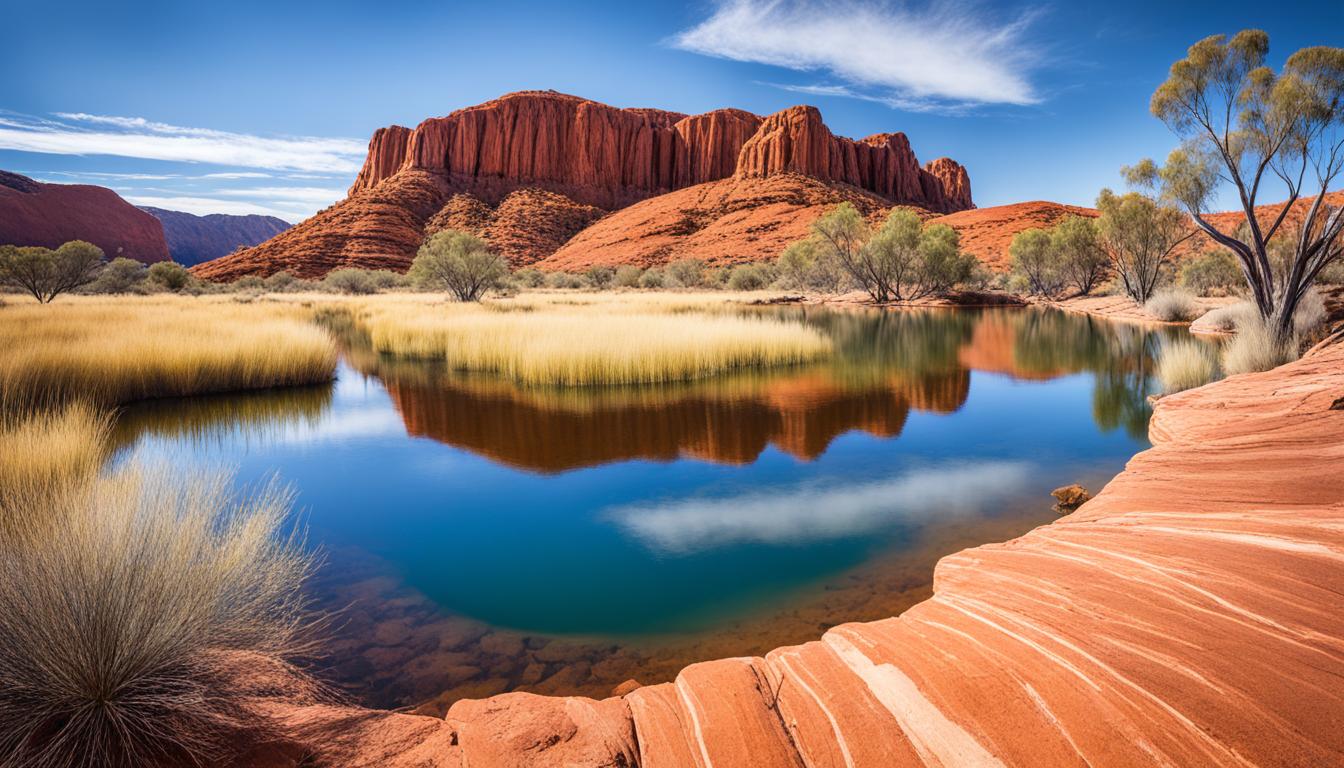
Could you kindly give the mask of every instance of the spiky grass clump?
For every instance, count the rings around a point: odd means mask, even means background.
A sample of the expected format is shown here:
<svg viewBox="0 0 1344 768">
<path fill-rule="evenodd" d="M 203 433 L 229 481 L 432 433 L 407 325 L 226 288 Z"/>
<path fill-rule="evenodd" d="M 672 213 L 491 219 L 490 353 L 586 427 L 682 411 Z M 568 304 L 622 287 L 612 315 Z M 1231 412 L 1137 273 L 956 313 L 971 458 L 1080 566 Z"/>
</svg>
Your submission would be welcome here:
<svg viewBox="0 0 1344 768">
<path fill-rule="evenodd" d="M 40 498 L 8 500 L 3 510 L 8 526 L 0 540 L 0 766 L 141 766 L 230 764 L 242 733 L 254 737 L 265 730 L 267 715 L 247 706 L 261 690 L 309 694 L 315 690 L 290 662 L 307 650 L 307 621 L 301 588 L 314 563 L 298 538 L 284 532 L 291 497 L 273 486 L 247 498 L 232 494 L 227 477 L 204 475 L 174 476 L 169 468 L 145 469 L 132 466 Z"/>
<path fill-rule="evenodd" d="M 1206 325 L 1212 330 L 1228 333 L 1234 332 L 1241 326 L 1258 318 L 1258 311 L 1253 303 L 1243 301 L 1211 310 L 1203 316 L 1200 323 Z"/>
<path fill-rule="evenodd" d="M 1222 369 L 1229 375 L 1269 370 L 1297 359 L 1299 355 L 1299 344 L 1296 338 L 1282 342 L 1277 339 L 1273 330 L 1256 314 L 1252 319 L 1239 323 L 1236 335 L 1224 346 L 1222 357 Z"/>
<path fill-rule="evenodd" d="M 299 306 L 276 303 L 241 304 L 220 299 L 157 296 L 151 297 L 65 297 L 50 305 L 20 304 L 7 308 L 0 320 L 0 407 L 8 410 L 46 408 L 76 400 L 110 406 L 145 399 L 306 384 L 330 380 L 335 368 L 335 350 L 330 338 L 307 318 Z"/>
<path fill-rule="evenodd" d="M 423 307 L 412 313 L 394 305 L 366 305 L 358 320 L 368 330 L 373 347 L 382 354 L 411 358 L 442 360 L 455 369 L 496 373 L 528 385 L 581 385 L 649 383 L 694 380 L 741 368 L 793 364 L 816 359 L 830 352 L 830 343 L 821 333 L 800 323 L 696 310 L 670 303 L 654 306 L 600 301 L 589 306 L 538 302 L 507 305 L 512 311 L 465 305 Z"/>
<path fill-rule="evenodd" d="M 1177 289 L 1163 289 L 1148 299 L 1144 306 L 1145 311 L 1154 318 L 1167 322 L 1182 322 L 1192 320 L 1199 316 L 1201 310 L 1199 304 L 1192 295 L 1185 291 Z"/>
<path fill-rule="evenodd" d="M 1200 386 L 1210 381 L 1214 374 L 1214 361 L 1205 344 L 1192 340 L 1184 340 L 1170 343 L 1163 347 L 1157 362 L 1157 376 L 1163 387 L 1164 392 L 1172 393 Z"/>
<path fill-rule="evenodd" d="M 38 499 L 93 476 L 101 464 L 111 421 L 109 414 L 99 411 L 85 403 L 77 402 L 55 411 L 24 415 L 0 413 L 0 508 L 4 507 L 8 498 Z"/>
</svg>

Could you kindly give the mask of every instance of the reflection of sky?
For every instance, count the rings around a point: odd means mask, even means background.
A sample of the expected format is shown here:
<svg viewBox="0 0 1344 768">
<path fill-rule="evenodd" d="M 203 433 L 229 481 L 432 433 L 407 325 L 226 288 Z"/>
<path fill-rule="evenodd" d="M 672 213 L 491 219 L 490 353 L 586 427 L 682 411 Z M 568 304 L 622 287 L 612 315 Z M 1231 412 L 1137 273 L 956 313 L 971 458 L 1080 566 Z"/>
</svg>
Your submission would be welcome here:
<svg viewBox="0 0 1344 768">
<path fill-rule="evenodd" d="M 721 498 L 694 498 L 662 503 L 629 505 L 613 508 L 606 513 L 616 524 L 651 548 L 669 554 L 687 553 L 744 543 L 797 544 L 869 533 L 894 522 L 911 522 L 934 513 L 942 518 L 976 512 L 991 500 L 1019 493 L 1027 483 L 1031 468 L 1023 462 L 983 462 L 915 470 L 882 481 L 826 486 L 787 486 Z"/>
</svg>

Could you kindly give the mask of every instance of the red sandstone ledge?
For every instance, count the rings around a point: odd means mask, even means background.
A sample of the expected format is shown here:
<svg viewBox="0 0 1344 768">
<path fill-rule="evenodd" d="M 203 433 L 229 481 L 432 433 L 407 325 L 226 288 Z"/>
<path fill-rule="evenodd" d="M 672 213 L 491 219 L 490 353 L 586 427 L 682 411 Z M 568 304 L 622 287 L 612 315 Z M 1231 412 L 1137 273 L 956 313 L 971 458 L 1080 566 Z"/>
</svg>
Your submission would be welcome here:
<svg viewBox="0 0 1344 768">
<path fill-rule="evenodd" d="M 815 642 L 775 650 L 766 657 L 727 659 L 688 666 L 674 681 L 600 701 L 516 693 L 456 703 L 444 719 L 331 707 L 307 707 L 286 714 L 298 737 L 286 754 L 305 754 L 310 764 L 364 766 L 662 766 L 1139 765 L 1336 765 L 1344 763 L 1344 414 L 1344 344 L 1334 344 L 1273 372 L 1240 376 L 1160 400 L 1150 426 L 1153 448 L 1138 455 L 1099 495 L 1076 512 L 1009 542 L 970 549 L 942 559 L 935 571 L 935 596 L 893 619 L 837 626 Z"/>
</svg>

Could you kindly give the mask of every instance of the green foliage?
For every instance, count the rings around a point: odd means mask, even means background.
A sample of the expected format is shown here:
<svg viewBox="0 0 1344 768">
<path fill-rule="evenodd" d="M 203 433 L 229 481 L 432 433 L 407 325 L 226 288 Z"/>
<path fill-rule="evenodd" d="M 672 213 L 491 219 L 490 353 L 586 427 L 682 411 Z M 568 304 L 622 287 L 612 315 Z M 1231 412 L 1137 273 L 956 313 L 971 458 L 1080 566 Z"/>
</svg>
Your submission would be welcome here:
<svg viewBox="0 0 1344 768">
<path fill-rule="evenodd" d="M 975 257 L 960 250 L 958 232 L 944 224 L 934 224 L 923 228 L 920 236 L 918 250 L 920 261 L 917 279 L 928 293 L 943 293 L 968 280 L 978 262 Z"/>
<path fill-rule="evenodd" d="M 643 270 L 637 266 L 629 265 L 620 265 L 615 272 L 613 282 L 618 287 L 632 288 L 640 286 Z"/>
<path fill-rule="evenodd" d="M 1015 234 L 1010 245 L 1011 269 L 1025 284 L 1030 293 L 1051 298 L 1059 293 L 1064 283 L 1063 269 L 1058 256 L 1060 252 L 1053 248 L 1051 234 L 1044 229 L 1030 228 Z"/>
<path fill-rule="evenodd" d="M 859 285 L 877 302 L 909 300 L 948 290 L 971 277 L 975 260 L 960 251 L 958 235 L 946 225 L 924 226 L 916 214 L 905 208 L 894 208 L 881 226 L 874 233 L 851 204 L 843 203 L 813 223 L 813 246 L 790 255 L 790 262 L 825 259 L 836 266 L 855 283 Z"/>
<path fill-rule="evenodd" d="M 265 290 L 266 284 L 264 279 L 257 275 L 246 275 L 233 282 L 230 287 L 235 291 L 240 292 L 260 292 Z"/>
<path fill-rule="evenodd" d="M 670 277 L 683 287 L 698 287 L 702 284 L 704 277 L 705 265 L 703 261 L 688 258 L 674 261 L 667 265 L 666 272 Z"/>
<path fill-rule="evenodd" d="M 300 286 L 297 278 L 287 271 L 279 271 L 265 278 L 264 283 L 264 288 L 269 291 L 276 292 L 286 292 Z"/>
<path fill-rule="evenodd" d="M 26 247 L 0 246 L 0 283 L 18 288 L 30 294 L 41 303 L 48 303 L 58 295 L 86 285 L 94 280 L 104 260 L 104 255 L 101 249 L 85 241 L 76 240 L 67 242 L 55 250 L 34 246 Z"/>
<path fill-rule="evenodd" d="M 615 277 L 615 271 L 611 266 L 595 265 L 586 270 L 585 276 L 589 284 L 596 289 L 603 290 L 611 286 Z"/>
<path fill-rule="evenodd" d="M 160 261 L 149 266 L 147 276 L 149 281 L 170 291 L 178 291 L 185 287 L 191 279 L 190 273 L 181 265 L 175 262 L 167 261 Z"/>
<path fill-rule="evenodd" d="M 99 272 L 97 276 L 87 287 L 90 292 L 104 294 L 123 294 L 142 289 L 146 276 L 146 266 L 141 262 L 129 258 L 119 257 L 107 263 Z"/>
<path fill-rule="evenodd" d="M 572 273 L 557 271 L 546 274 L 546 287 L 554 289 L 577 289 L 585 287 L 583 279 Z"/>
<path fill-rule="evenodd" d="M 544 285 L 545 281 L 545 275 L 535 268 L 528 267 L 517 271 L 513 273 L 513 280 L 519 287 L 530 288 L 538 288 Z"/>
<path fill-rule="evenodd" d="M 377 289 L 368 270 L 352 268 L 344 268 L 331 271 L 323 279 L 322 283 L 328 289 L 340 293 L 356 295 L 363 295 L 375 293 Z"/>
<path fill-rule="evenodd" d="M 1100 240 L 1097 221 L 1093 218 L 1069 214 L 1059 221 L 1050 229 L 1051 247 L 1055 253 L 1064 285 L 1072 288 L 1082 295 L 1087 295 L 1100 284 L 1109 272 L 1109 260 Z"/>
<path fill-rule="evenodd" d="M 1245 286 L 1245 280 L 1236 257 L 1230 251 L 1218 249 L 1205 251 L 1202 255 L 1187 260 L 1180 268 L 1179 279 L 1181 286 L 1197 295 L 1206 296 L 1223 296 L 1232 295 Z"/>
<path fill-rule="evenodd" d="M 1108 255 L 1115 273 L 1125 293 L 1140 304 L 1146 303 L 1167 275 L 1173 250 L 1193 234 L 1179 210 L 1152 197 L 1136 192 L 1118 195 L 1104 188 L 1096 201 L 1101 215 L 1097 222 L 1099 238 Z"/>
<path fill-rule="evenodd" d="M 651 268 L 646 270 L 640 275 L 638 285 L 642 288 L 654 289 L 664 287 L 666 282 L 665 276 L 662 270 L 657 268 Z"/>
<path fill-rule="evenodd" d="M 420 248 L 409 273 L 416 283 L 432 289 L 449 291 L 462 301 L 477 301 L 487 291 L 497 285 L 507 274 L 506 264 L 482 239 L 468 233 L 449 229 L 431 235 Z"/>
<path fill-rule="evenodd" d="M 773 281 L 769 268 L 762 264 L 741 264 L 731 268 L 727 282 L 727 287 L 732 290 L 739 291 L 746 291 L 759 290 L 767 287 Z"/>
</svg>

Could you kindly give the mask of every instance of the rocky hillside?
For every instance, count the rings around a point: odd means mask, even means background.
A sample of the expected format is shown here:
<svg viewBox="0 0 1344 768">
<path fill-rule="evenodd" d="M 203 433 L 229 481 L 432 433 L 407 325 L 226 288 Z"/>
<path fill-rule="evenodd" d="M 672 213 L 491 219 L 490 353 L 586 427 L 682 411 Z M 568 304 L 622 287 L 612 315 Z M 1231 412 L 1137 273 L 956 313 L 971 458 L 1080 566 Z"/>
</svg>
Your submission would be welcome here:
<svg viewBox="0 0 1344 768">
<path fill-rule="evenodd" d="M 0 244 L 29 245 L 56 247 L 70 240 L 84 240 L 100 247 L 109 258 L 128 257 L 147 263 L 168 260 L 170 256 L 163 228 L 155 217 L 136 208 L 110 189 L 89 185 L 71 185 L 42 183 L 18 174 L 0 171 Z"/>
<path fill-rule="evenodd" d="M 622 109 L 554 92 L 521 92 L 424 122 L 414 129 L 394 125 L 375 132 L 363 167 L 346 199 L 264 244 L 195 268 L 202 277 L 224 280 L 287 269 L 303 276 L 317 276 L 339 266 L 373 266 L 405 270 L 425 235 L 447 225 L 469 229 L 487 237 L 516 267 L 558 256 L 544 266 L 574 261 L 556 254 L 597 220 L 605 221 L 643 201 L 646 233 L 657 234 L 659 245 L 626 247 L 642 261 L 657 261 L 677 253 L 715 261 L 739 261 L 771 255 L 783 234 L 804 230 L 823 205 L 849 199 L 866 206 L 910 205 L 941 214 L 973 208 L 966 169 L 944 157 L 921 167 L 903 133 L 883 133 L 857 141 L 833 135 L 815 108 L 798 105 L 765 118 L 732 108 L 692 116 L 652 109 Z M 708 230 L 712 233 L 668 247 L 663 235 L 677 237 Z M 752 200 L 780 203 L 766 211 L 752 206 Z M 610 242 L 612 225 L 593 238 Z M 610 252 L 594 257 L 602 263 L 616 259 Z"/>
<path fill-rule="evenodd" d="M 257 215 L 210 214 L 203 216 L 142 205 L 141 210 L 148 212 L 160 221 L 172 259 L 184 265 L 190 266 L 226 255 L 241 246 L 254 246 L 289 228 L 290 224 L 276 217 Z"/>
</svg>

